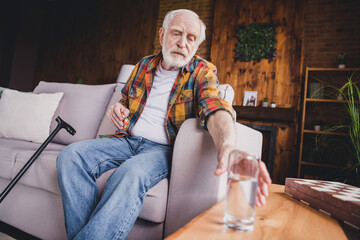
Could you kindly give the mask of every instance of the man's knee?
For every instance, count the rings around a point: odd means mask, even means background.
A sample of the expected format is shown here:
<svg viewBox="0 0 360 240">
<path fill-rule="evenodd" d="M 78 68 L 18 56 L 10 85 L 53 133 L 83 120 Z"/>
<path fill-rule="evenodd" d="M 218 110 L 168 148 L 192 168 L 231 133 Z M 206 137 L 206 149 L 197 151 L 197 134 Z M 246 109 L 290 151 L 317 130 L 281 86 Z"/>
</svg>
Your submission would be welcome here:
<svg viewBox="0 0 360 240">
<path fill-rule="evenodd" d="M 78 160 L 80 155 L 81 155 L 81 144 L 77 143 L 73 143 L 65 147 L 59 154 L 57 158 L 56 163 L 58 173 L 62 171 L 64 169 L 71 166 L 74 162 Z"/>
</svg>

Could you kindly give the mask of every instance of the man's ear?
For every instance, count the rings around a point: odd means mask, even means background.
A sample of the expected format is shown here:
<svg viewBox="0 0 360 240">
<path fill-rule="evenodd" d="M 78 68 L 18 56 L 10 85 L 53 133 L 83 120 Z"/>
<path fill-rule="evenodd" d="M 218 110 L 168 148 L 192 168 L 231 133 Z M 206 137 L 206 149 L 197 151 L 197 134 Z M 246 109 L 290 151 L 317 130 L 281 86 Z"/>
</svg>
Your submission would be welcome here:
<svg viewBox="0 0 360 240">
<path fill-rule="evenodd" d="M 163 40 L 165 32 L 164 28 L 162 26 L 159 30 L 159 39 L 161 47 L 163 44 Z"/>
</svg>

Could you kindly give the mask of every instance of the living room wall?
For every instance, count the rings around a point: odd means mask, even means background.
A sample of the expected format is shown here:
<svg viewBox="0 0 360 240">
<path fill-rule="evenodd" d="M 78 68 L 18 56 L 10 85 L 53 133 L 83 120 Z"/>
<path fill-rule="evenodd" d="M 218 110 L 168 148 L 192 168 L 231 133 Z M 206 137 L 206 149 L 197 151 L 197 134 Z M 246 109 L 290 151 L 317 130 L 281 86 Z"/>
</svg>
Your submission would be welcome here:
<svg viewBox="0 0 360 240">
<path fill-rule="evenodd" d="M 304 67 L 337 67 L 338 65 L 337 58 L 340 53 L 346 53 L 346 67 L 360 67 L 360 0 L 346 0 L 348 1 L 338 0 L 327 1 L 321 0 L 308 0 L 305 20 L 304 47 L 304 51 L 303 55 L 304 59 Z"/>
<path fill-rule="evenodd" d="M 159 0 L 159 11 L 157 23 L 157 28 L 155 29 L 159 29 L 162 25 L 163 20 L 167 12 L 176 9 L 190 9 L 196 12 L 206 25 L 206 39 L 200 46 L 196 54 L 208 60 L 210 59 L 211 43 L 212 39 L 213 27 L 215 0 L 195 0 L 187 1 L 165 0 Z M 159 36 L 158 31 L 154 40 L 155 46 L 154 54 L 161 50 L 161 46 L 159 42 Z"/>
<path fill-rule="evenodd" d="M 75 82 L 81 77 L 86 84 L 102 84 L 115 82 L 122 64 L 134 64 L 145 56 L 153 53 L 154 46 L 153 42 L 158 14 L 158 0 L 141 1 L 137 0 L 111 0 L 93 1 L 74 1 L 69 4 L 58 1 L 54 1 L 46 17 L 41 43 L 35 76 L 35 85 L 40 81 Z"/>
</svg>

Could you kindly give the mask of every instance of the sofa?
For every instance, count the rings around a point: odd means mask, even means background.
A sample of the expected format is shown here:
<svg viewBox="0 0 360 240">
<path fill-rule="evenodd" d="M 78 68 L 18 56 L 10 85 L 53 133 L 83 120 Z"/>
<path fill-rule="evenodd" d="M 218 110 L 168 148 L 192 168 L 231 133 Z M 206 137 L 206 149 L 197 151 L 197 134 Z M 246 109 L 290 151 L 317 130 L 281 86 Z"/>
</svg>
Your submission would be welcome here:
<svg viewBox="0 0 360 240">
<path fill-rule="evenodd" d="M 47 129 L 49 134 L 56 126 L 55 118 L 59 116 L 75 128 L 76 134 L 72 136 L 64 130 L 60 131 L 53 139 L 0 205 L 0 232 L 4 232 L 18 239 L 66 239 L 66 234 L 60 192 L 58 186 L 56 172 L 56 157 L 65 146 L 74 142 L 114 133 L 116 129 L 107 118 L 105 113 L 108 107 L 120 99 L 121 89 L 129 76 L 120 72 L 117 83 L 101 85 L 92 85 L 46 82 L 40 82 L 31 95 L 57 95 L 58 105 L 52 107 L 54 113 L 50 117 Z M 226 176 L 216 177 L 213 173 L 217 164 L 217 153 L 209 133 L 201 128 L 197 119 L 187 119 L 180 129 L 174 147 L 170 177 L 161 181 L 147 192 L 143 207 L 128 239 L 162 239 L 174 232 L 202 212 L 224 197 L 226 184 Z M 36 113 L 32 112 L 20 118 L 25 122 L 17 136 L 12 136 L 5 127 L 4 134 L 0 135 L 0 191 L 6 187 L 42 143 L 44 136 L 32 139 L 40 130 L 33 133 L 26 131 L 36 125 L 45 125 L 39 120 L 30 118 Z M 262 137 L 261 133 L 243 125 L 236 123 L 237 141 L 238 148 L 260 156 L 262 145 Z M 232 103 L 234 92 L 230 85 L 220 85 L 221 97 Z M 12 112 L 1 111 L 8 103 L 3 95 L 0 99 L 0 125 L 9 120 L 2 120 L 6 114 L 12 114 Z M 112 171 L 107 171 L 97 181 L 100 195 Z M 11 110 L 18 111 L 14 103 Z M 22 101 L 26 106 L 27 100 Z"/>
</svg>

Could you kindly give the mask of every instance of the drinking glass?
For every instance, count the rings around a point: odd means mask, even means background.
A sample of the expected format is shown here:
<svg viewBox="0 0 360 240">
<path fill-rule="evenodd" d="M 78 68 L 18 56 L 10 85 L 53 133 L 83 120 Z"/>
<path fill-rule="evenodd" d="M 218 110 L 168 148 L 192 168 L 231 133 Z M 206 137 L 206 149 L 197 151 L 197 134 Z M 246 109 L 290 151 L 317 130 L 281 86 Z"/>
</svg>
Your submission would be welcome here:
<svg viewBox="0 0 360 240">
<path fill-rule="evenodd" d="M 230 229 L 237 231 L 245 232 L 252 231 L 254 227 L 255 212 L 256 208 L 255 204 L 256 200 L 259 168 L 259 157 L 254 156 L 239 150 L 235 150 L 229 155 L 227 185 L 227 192 L 225 202 L 224 225 Z"/>
</svg>

